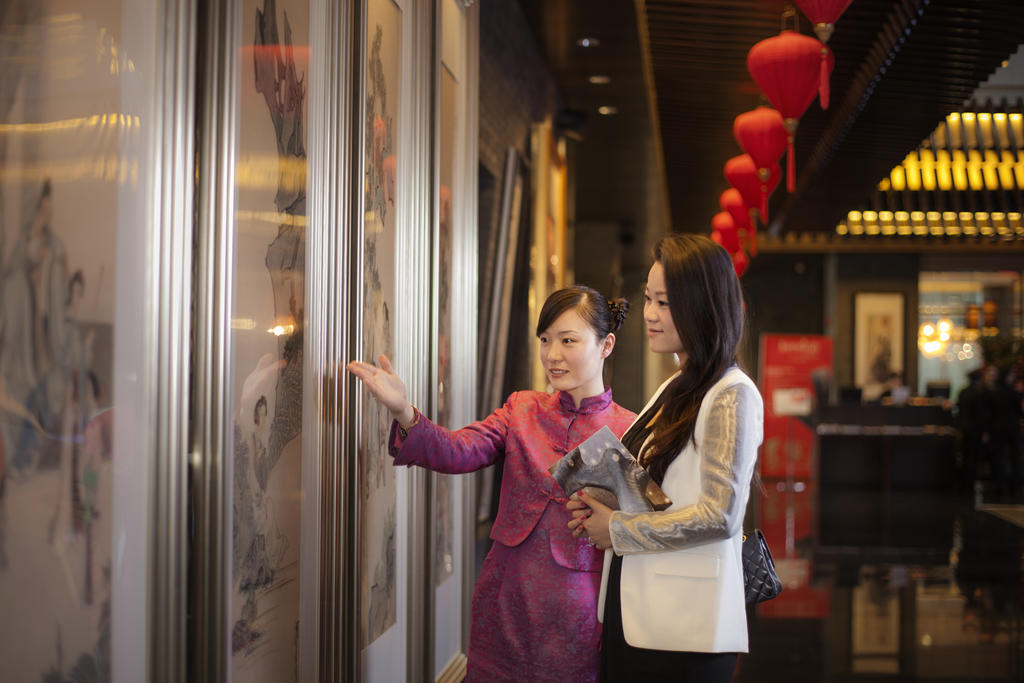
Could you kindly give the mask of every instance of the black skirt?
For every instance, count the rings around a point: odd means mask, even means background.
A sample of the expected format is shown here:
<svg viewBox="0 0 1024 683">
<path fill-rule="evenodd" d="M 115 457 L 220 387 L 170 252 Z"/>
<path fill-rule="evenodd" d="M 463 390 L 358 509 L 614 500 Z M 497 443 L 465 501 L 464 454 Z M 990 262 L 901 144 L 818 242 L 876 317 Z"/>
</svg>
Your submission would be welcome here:
<svg viewBox="0 0 1024 683">
<path fill-rule="evenodd" d="M 601 659 L 600 682 L 605 683 L 626 683 L 635 681 L 644 683 L 663 682 L 726 683 L 732 679 L 738 657 L 737 653 L 705 653 L 656 650 L 633 647 L 625 641 L 621 615 L 621 597 L 620 586 L 622 558 L 613 554 L 607 585 L 601 646 Z"/>
</svg>

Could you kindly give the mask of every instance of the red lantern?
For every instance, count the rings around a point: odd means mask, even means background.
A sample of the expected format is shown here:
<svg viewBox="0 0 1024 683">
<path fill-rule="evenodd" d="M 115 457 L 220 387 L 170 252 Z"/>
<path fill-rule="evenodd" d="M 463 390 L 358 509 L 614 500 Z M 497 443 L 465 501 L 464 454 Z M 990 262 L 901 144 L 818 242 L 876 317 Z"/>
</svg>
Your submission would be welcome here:
<svg viewBox="0 0 1024 683">
<path fill-rule="evenodd" d="M 827 43 L 833 31 L 835 23 L 850 5 L 853 0 L 795 0 L 795 3 L 813 24 L 816 35 L 822 43 Z"/>
<path fill-rule="evenodd" d="M 721 239 L 719 243 L 731 254 L 741 250 L 738 231 L 732 217 L 727 212 L 718 212 L 712 219 L 712 240 L 713 238 L 716 231 Z"/>
<path fill-rule="evenodd" d="M 739 115 L 735 118 L 733 128 L 734 136 L 742 149 L 749 155 L 756 165 L 759 178 L 763 181 L 767 181 L 771 173 L 771 167 L 775 166 L 787 148 L 787 133 L 781 114 L 777 111 L 768 107 L 760 106 L 753 110 Z M 762 213 L 766 213 L 766 207 L 762 207 Z M 765 204 L 768 197 L 764 197 Z"/>
<path fill-rule="evenodd" d="M 761 220 L 767 222 L 767 199 L 776 188 L 780 181 L 781 171 L 778 164 L 774 164 L 769 170 L 767 181 L 762 181 L 755 164 L 749 155 L 745 154 L 731 158 L 727 161 L 724 168 L 725 177 L 740 193 L 746 206 L 750 209 L 760 208 Z"/>
<path fill-rule="evenodd" d="M 733 133 L 740 147 L 752 158 L 759 168 L 767 168 L 776 163 L 786 151 L 787 135 L 782 116 L 779 112 L 769 107 L 761 106 L 739 115 L 734 120 Z"/>
<path fill-rule="evenodd" d="M 738 277 L 742 277 L 742 276 L 748 268 L 750 264 L 750 260 L 744 251 L 740 251 L 731 255 L 735 271 Z"/>
<path fill-rule="evenodd" d="M 821 50 L 827 50 L 826 63 L 827 73 L 831 73 L 834 61 L 830 51 L 817 39 L 784 29 L 779 35 L 758 42 L 748 51 L 747 62 L 748 68 L 755 82 L 782 116 L 787 133 L 787 189 L 792 192 L 795 187 L 795 168 L 793 142 L 799 120 L 818 92 L 822 81 Z"/>
<path fill-rule="evenodd" d="M 852 0 L 795 0 L 797 5 L 813 24 L 815 33 L 822 44 L 828 43 L 834 29 L 834 24 L 852 2 Z M 827 109 L 829 101 L 829 73 L 826 69 L 827 49 L 823 45 L 821 52 L 820 72 L 821 76 L 820 95 L 822 109 Z"/>
<path fill-rule="evenodd" d="M 755 223 L 751 220 L 750 211 L 738 190 L 734 188 L 729 188 L 720 195 L 719 204 L 722 210 L 726 212 L 731 216 L 739 234 L 741 245 L 750 251 L 751 255 L 756 256 L 757 249 L 756 242 L 756 232 Z"/>
</svg>

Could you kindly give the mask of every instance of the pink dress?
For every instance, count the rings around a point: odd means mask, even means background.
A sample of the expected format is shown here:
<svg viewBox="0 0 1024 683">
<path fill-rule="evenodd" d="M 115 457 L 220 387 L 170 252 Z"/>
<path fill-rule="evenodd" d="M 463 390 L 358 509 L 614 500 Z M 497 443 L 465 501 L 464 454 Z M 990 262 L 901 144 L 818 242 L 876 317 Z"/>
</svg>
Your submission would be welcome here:
<svg viewBox="0 0 1024 683">
<path fill-rule="evenodd" d="M 512 394 L 504 406 L 483 420 L 453 432 L 440 427 L 421 417 L 402 441 L 396 423 L 392 428 L 390 443 L 396 465 L 418 465 L 443 473 L 468 473 L 504 459 L 499 509 L 491 534 L 494 544 L 484 561 L 473 595 L 467 681 L 549 680 L 554 681 L 597 681 L 601 627 L 596 619 L 596 605 L 604 554 L 571 535 L 565 494 L 547 470 L 556 461 L 605 424 L 620 437 L 636 416 L 613 402 L 610 389 L 600 395 L 584 399 L 578 409 L 569 394 L 525 391 Z"/>
</svg>

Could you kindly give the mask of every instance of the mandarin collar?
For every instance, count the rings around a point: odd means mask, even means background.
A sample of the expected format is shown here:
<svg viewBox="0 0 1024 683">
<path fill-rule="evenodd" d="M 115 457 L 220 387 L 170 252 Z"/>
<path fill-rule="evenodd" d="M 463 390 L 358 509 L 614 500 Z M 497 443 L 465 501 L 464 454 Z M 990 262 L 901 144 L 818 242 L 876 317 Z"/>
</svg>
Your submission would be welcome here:
<svg viewBox="0 0 1024 683">
<path fill-rule="evenodd" d="M 558 398 L 561 408 L 567 412 L 575 414 L 591 414 L 599 412 L 608 407 L 612 402 L 612 392 L 609 387 L 605 387 L 605 391 L 601 394 L 584 398 L 581 402 L 579 407 L 576 406 L 573 398 L 570 393 L 563 391 L 558 391 Z"/>
</svg>

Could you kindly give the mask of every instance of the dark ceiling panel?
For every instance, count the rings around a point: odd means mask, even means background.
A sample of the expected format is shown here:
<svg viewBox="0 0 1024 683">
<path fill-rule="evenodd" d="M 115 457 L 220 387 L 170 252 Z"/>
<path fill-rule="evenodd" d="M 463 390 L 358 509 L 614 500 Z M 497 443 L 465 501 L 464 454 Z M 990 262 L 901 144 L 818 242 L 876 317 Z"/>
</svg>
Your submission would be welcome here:
<svg viewBox="0 0 1024 683">
<path fill-rule="evenodd" d="M 840 19 L 829 45 L 837 59 L 831 79 L 831 110 L 822 111 L 816 100 L 801 119 L 796 141 L 797 189 L 791 196 L 781 187 L 772 198 L 773 231 L 831 231 L 846 211 L 862 206 L 880 179 L 924 138 L 947 113 L 958 109 L 980 83 L 1015 50 L 1024 36 L 1024 2 L 1009 0 L 979 2 L 972 0 L 855 0 Z M 718 3 L 671 0 L 649 0 L 642 5 L 646 12 L 673 221 L 678 230 L 706 230 L 712 215 L 718 211 L 718 196 L 728 186 L 720 171 L 727 159 L 741 152 L 731 133 L 733 118 L 763 102 L 746 68 L 746 53 L 755 42 L 779 33 L 785 2 L 746 0 Z M 810 33 L 809 22 L 800 14 L 800 31 Z"/>
<path fill-rule="evenodd" d="M 925 139 L 948 113 L 958 110 L 981 83 L 1024 42 L 1024 0 L 854 0 L 837 23 L 829 45 L 837 59 L 831 79 L 831 108 L 824 112 L 815 100 L 801 119 L 796 140 L 797 190 L 789 196 L 782 185 L 770 202 L 774 231 L 831 231 L 848 210 L 865 207 L 879 180 Z M 646 27 L 672 222 L 677 230 L 705 231 L 718 208 L 718 196 L 729 186 L 721 171 L 727 159 L 742 152 L 732 136 L 733 118 L 765 102 L 746 68 L 746 53 L 755 42 L 780 33 L 785 0 L 645 0 L 609 2 L 600 0 L 522 0 L 554 69 L 556 80 L 564 85 L 566 106 L 590 110 L 597 104 L 593 90 L 585 85 L 586 61 L 616 62 L 616 49 L 625 49 L 625 101 L 640 102 L 638 62 L 622 28 L 635 28 L 637 19 L 623 20 L 623 8 L 637 8 Z M 600 37 L 607 32 L 615 49 L 586 54 L 572 48 L 574 38 L 585 34 Z M 645 107 L 637 106 L 617 123 L 595 128 L 594 134 L 644 126 Z M 599 138 L 594 135 L 587 141 L 603 147 L 625 143 L 626 137 Z M 811 34 L 810 22 L 798 12 L 799 31 Z M 999 105 L 1001 111 L 1019 111 L 1020 100 Z M 588 204 L 583 187 L 578 202 Z M 598 198 L 595 211 L 608 199 Z M 615 93 L 615 85 L 601 95 Z"/>
<path fill-rule="evenodd" d="M 949 112 L 957 111 L 985 78 L 1016 50 L 1024 34 L 1024 3 L 1013 1 L 920 0 L 916 3 L 904 2 L 889 11 L 883 25 L 844 91 L 836 92 L 833 111 L 813 113 L 808 122 L 814 134 L 800 138 L 796 154 L 803 170 L 797 190 L 783 201 L 778 230 L 831 230 L 848 209 L 862 208 L 878 180 L 933 131 Z M 916 10 L 912 14 L 903 10 L 909 5 Z"/>
</svg>

